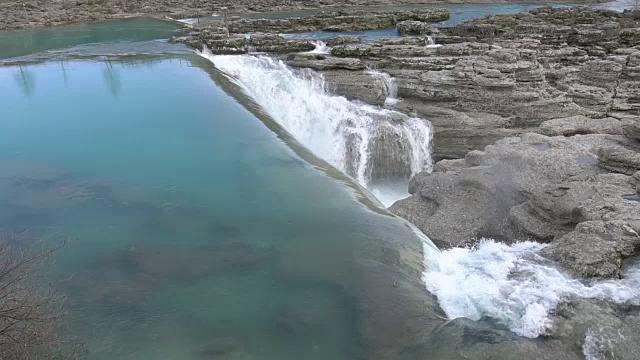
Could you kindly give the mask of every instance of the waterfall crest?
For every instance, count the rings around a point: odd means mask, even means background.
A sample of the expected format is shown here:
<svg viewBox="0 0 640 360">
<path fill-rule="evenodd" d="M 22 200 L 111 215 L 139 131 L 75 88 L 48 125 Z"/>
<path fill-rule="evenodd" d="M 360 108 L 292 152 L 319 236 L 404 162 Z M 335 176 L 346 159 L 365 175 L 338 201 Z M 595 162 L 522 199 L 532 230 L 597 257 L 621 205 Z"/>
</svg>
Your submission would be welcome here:
<svg viewBox="0 0 640 360">
<path fill-rule="evenodd" d="M 385 194 L 379 199 L 387 206 L 406 195 L 406 186 L 410 177 L 423 170 L 430 170 L 432 163 L 430 152 L 432 135 L 431 124 L 423 119 L 408 116 L 399 112 L 350 101 L 343 97 L 330 94 L 326 89 L 324 78 L 320 74 L 307 70 L 292 70 L 283 62 L 266 56 L 230 55 L 218 56 L 212 55 L 205 50 L 200 54 L 213 62 L 216 67 L 225 73 L 262 107 L 270 116 L 299 141 L 317 155 L 350 176 L 377 195 L 386 187 L 398 188 L 399 183 L 404 189 L 401 193 Z"/>
</svg>

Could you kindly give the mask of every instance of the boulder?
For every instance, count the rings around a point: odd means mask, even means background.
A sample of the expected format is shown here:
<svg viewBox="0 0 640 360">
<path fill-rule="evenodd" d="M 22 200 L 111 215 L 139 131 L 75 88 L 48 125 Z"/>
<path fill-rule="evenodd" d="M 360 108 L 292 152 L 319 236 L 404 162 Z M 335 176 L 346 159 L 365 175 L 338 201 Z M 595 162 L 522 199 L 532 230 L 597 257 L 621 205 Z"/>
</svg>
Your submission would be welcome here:
<svg viewBox="0 0 640 360">
<path fill-rule="evenodd" d="M 545 254 L 554 259 L 558 260 L 564 267 L 581 276 L 607 278 L 620 278 L 622 274 L 622 261 L 635 254 L 640 247 L 640 221 L 635 222 L 617 221 L 585 221 L 577 225 L 575 230 L 554 241 L 550 246 L 545 249 Z"/>
<path fill-rule="evenodd" d="M 640 169 L 640 153 L 623 146 L 617 145 L 612 145 L 610 146 L 603 147 L 598 150 L 599 167 L 600 166 L 605 169 L 616 172 L 631 175 Z"/>
<path fill-rule="evenodd" d="M 636 307 L 623 305 L 619 306 L 609 304 L 603 301 L 592 299 L 583 299 L 576 297 L 570 297 L 561 302 L 552 316 L 552 325 L 546 336 L 552 339 L 560 340 L 574 351 L 582 353 L 588 359 L 620 359 L 629 360 L 636 359 L 640 349 L 640 318 Z"/>
</svg>

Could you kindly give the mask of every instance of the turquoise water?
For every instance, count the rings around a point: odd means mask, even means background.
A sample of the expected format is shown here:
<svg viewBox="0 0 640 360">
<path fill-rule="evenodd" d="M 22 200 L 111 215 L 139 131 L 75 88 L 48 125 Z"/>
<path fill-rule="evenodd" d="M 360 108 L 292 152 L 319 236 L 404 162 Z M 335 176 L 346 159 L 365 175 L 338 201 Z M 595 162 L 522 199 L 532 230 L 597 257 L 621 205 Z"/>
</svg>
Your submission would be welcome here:
<svg viewBox="0 0 640 360">
<path fill-rule="evenodd" d="M 104 21 L 88 24 L 82 24 L 54 27 L 12 31 L 0 31 L 0 59 L 33 54 L 48 50 L 68 48 L 74 46 L 97 43 L 133 41 L 145 41 L 157 39 L 164 39 L 180 33 L 180 25 L 172 22 L 145 17 L 129 19 Z"/>
<path fill-rule="evenodd" d="M 128 62 L 69 61 L 0 68 L 0 231 L 16 234 L 25 244 L 40 238 L 50 243 L 73 240 L 56 258 L 55 275 L 69 305 L 68 329 L 87 345 L 89 359 L 358 359 L 365 352 L 361 333 L 364 274 L 357 263 L 366 259 L 384 263 L 373 243 L 383 243 L 391 249 L 390 241 L 412 243 L 419 241 L 405 223 L 380 211 L 372 211 L 360 201 L 364 199 L 351 182 L 336 179 L 299 157 L 281 138 L 220 87 L 222 77 L 200 59 L 190 57 Z"/>
</svg>

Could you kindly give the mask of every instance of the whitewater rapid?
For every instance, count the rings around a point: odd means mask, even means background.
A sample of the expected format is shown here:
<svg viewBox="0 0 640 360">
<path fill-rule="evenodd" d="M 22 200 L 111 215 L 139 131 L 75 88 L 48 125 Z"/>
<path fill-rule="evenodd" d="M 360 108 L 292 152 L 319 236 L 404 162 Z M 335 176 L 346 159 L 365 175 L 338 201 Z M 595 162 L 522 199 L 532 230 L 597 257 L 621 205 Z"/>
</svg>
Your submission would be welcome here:
<svg viewBox="0 0 640 360">
<path fill-rule="evenodd" d="M 426 269 L 423 278 L 428 290 L 438 298 L 440 305 L 449 318 L 466 317 L 476 321 L 483 317 L 489 317 L 501 323 L 517 334 L 525 337 L 536 338 L 545 332 L 551 325 L 550 314 L 564 296 L 573 295 L 588 298 L 606 299 L 615 303 L 628 303 L 640 305 L 640 266 L 629 267 L 623 280 L 604 280 L 588 282 L 574 278 L 560 271 L 554 263 L 544 258 L 540 253 L 547 245 L 533 242 L 524 242 L 508 245 L 484 238 L 473 248 L 454 248 L 442 252 L 438 258 L 426 259 Z"/>
<path fill-rule="evenodd" d="M 315 154 L 350 176 L 374 194 L 386 206 L 408 195 L 407 186 L 410 177 L 421 171 L 430 170 L 432 163 L 430 150 L 432 137 L 431 125 L 427 120 L 408 116 L 399 112 L 349 100 L 344 97 L 331 94 L 322 76 L 310 70 L 292 70 L 285 63 L 267 56 L 231 55 L 213 55 L 205 49 L 201 54 L 227 75 L 268 114 L 296 139 Z M 317 51 L 324 51 L 324 43 L 318 43 Z"/>
</svg>

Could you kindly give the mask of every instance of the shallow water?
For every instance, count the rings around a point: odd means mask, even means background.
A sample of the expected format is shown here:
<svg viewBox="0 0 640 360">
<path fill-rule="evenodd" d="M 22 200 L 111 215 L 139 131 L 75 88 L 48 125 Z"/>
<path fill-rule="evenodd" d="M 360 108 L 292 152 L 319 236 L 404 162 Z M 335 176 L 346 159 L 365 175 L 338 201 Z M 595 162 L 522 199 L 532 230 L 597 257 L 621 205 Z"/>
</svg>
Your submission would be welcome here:
<svg viewBox="0 0 640 360">
<path fill-rule="evenodd" d="M 85 44 L 139 41 L 145 41 L 157 39 L 165 39 L 180 32 L 180 25 L 173 22 L 144 17 L 140 18 L 104 21 L 88 24 L 82 24 L 12 31 L 0 31 L 0 59 L 33 54 L 54 49 L 61 49 Z"/>
<path fill-rule="evenodd" d="M 55 244 L 65 239 L 75 240 L 58 255 L 55 270 L 70 307 L 70 329 L 87 344 L 90 359 L 354 359 L 360 355 L 357 329 L 358 300 L 344 286 L 352 275 L 357 250 L 373 241 L 418 241 L 411 229 L 401 221 L 362 204 L 367 199 L 344 177 L 336 179 L 299 157 L 274 133 L 211 80 L 214 71 L 196 60 L 175 58 L 127 63 L 88 61 L 51 62 L 21 67 L 0 67 L 0 128 L 0 231 L 18 233 L 25 243 L 39 238 Z"/>
</svg>

